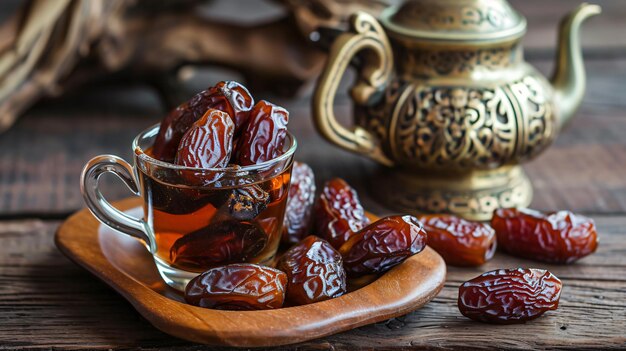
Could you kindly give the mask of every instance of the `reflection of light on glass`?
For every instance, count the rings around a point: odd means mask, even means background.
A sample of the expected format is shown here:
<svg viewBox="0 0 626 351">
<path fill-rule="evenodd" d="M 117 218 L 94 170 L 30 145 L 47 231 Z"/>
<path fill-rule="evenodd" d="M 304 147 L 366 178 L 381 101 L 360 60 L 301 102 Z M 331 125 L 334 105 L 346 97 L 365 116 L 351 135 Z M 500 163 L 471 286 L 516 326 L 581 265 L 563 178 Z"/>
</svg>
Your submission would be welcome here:
<svg viewBox="0 0 626 351">
<path fill-rule="evenodd" d="M 189 65 L 185 65 L 178 70 L 177 76 L 180 81 L 187 81 L 191 79 L 196 75 L 196 71 L 195 67 Z"/>
<path fill-rule="evenodd" d="M 320 35 L 318 31 L 314 31 L 309 34 L 309 39 L 313 42 L 318 42 L 320 39 Z"/>
</svg>

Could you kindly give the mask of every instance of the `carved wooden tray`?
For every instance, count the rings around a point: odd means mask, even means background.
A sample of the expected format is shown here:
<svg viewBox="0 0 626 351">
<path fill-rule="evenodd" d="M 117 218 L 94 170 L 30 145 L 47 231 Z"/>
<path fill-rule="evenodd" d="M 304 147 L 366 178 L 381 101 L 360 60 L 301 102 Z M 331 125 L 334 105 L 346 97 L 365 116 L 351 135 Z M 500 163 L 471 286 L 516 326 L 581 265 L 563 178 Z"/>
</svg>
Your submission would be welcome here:
<svg viewBox="0 0 626 351">
<path fill-rule="evenodd" d="M 85 209 L 74 214 L 59 227 L 55 238 L 57 247 L 68 257 L 111 286 L 132 304 L 138 312 L 160 330 L 177 337 L 191 341 L 208 344 L 249 347 L 291 344 L 325 336 L 406 314 L 421 307 L 437 295 L 445 282 L 446 268 L 444 262 L 438 254 L 428 247 L 421 253 L 412 257 L 368 285 L 338 298 L 308 305 L 265 311 L 224 311 L 201 308 L 185 304 L 182 295 L 162 282 L 150 255 L 139 241 L 103 226 Z M 134 215 L 141 214 L 137 197 L 114 203 L 115 206 Z"/>
</svg>

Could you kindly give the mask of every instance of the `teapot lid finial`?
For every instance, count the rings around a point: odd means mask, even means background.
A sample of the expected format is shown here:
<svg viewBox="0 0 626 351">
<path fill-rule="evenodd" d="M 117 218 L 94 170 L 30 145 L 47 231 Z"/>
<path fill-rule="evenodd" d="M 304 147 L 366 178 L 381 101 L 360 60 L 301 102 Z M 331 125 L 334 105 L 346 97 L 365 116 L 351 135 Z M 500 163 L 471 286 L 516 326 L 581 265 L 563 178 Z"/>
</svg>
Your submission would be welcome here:
<svg viewBox="0 0 626 351">
<path fill-rule="evenodd" d="M 398 6 L 388 8 L 381 13 L 380 21 L 390 34 L 410 39 L 433 41 L 455 42 L 464 41 L 498 42 L 512 40 L 524 35 L 526 28 L 526 20 L 504 0 L 408 0 Z"/>
</svg>

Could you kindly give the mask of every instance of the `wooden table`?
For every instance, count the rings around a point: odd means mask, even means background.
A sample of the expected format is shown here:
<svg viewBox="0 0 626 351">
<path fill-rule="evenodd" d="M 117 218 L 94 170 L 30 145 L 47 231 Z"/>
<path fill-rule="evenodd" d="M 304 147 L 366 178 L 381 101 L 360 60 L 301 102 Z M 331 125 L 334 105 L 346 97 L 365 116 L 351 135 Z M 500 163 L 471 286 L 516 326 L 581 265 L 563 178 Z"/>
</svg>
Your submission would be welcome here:
<svg viewBox="0 0 626 351">
<path fill-rule="evenodd" d="M 568 209 L 588 215 L 596 220 L 601 242 L 597 253 L 571 266 L 551 266 L 499 254 L 483 267 L 471 269 L 450 268 L 446 285 L 440 295 L 425 307 L 403 317 L 299 345 L 303 349 L 418 348 L 626 348 L 626 98 L 626 4 L 619 0 L 602 1 L 605 13 L 582 28 L 588 78 L 587 94 L 577 117 L 545 154 L 525 166 L 535 185 L 534 208 L 545 210 Z M 145 127 L 158 121 L 164 112 L 153 94 L 140 87 L 99 87 L 64 99 L 39 105 L 29 112 L 7 133 L 0 135 L 0 348 L 73 348 L 115 349 L 124 348 L 195 349 L 199 347 L 160 332 L 140 317 L 127 302 L 105 285 L 61 255 L 53 245 L 53 235 L 60 222 L 69 214 L 83 206 L 78 187 L 78 175 L 83 164 L 95 154 L 108 153 L 129 157 L 131 138 Z M 457 288 L 460 283 L 487 270 L 518 266 L 547 268 L 563 280 L 564 288 L 559 309 L 525 325 L 495 326 L 476 323 L 461 316 L 456 308 Z M 388 212 L 372 201 L 367 192 L 369 175 L 377 167 L 370 162 L 332 147 L 315 134 L 310 118 L 309 105 L 310 92 L 293 101 L 264 95 L 292 111 L 291 129 L 301 142 L 297 158 L 312 165 L 320 183 L 334 176 L 344 177 L 359 190 L 367 208 L 382 214 Z M 568 1 L 518 1 L 513 2 L 529 19 L 529 31 L 526 41 L 526 57 L 544 72 L 550 71 L 557 18 L 575 3 Z M 126 190 L 114 181 L 106 191 L 112 199 L 127 196 Z M 345 94 L 336 100 L 340 114 L 349 119 L 349 100 Z M 205 81 L 211 82 L 229 76 L 208 74 Z"/>
</svg>

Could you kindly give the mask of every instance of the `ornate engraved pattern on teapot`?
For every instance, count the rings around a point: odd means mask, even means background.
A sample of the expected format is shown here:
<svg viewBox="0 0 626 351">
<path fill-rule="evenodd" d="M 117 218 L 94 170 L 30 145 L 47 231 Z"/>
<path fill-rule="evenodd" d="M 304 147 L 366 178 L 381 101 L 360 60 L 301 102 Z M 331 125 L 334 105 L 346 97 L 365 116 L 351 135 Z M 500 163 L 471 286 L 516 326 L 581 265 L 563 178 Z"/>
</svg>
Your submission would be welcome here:
<svg viewBox="0 0 626 351">
<path fill-rule="evenodd" d="M 527 74 L 523 79 L 492 88 L 433 86 L 406 84 L 395 94 L 387 94 L 383 102 L 367 110 L 364 127 L 389 144 L 384 148 L 398 164 L 421 168 L 464 169 L 468 168 L 487 169 L 533 157 L 546 148 L 554 138 L 557 123 L 552 106 L 547 99 L 542 77 Z M 390 117 L 388 136 L 382 125 Z M 400 107 L 390 111 L 380 105 Z"/>
<path fill-rule="evenodd" d="M 399 49 L 403 61 L 398 63 L 398 67 L 406 74 L 425 77 L 466 76 L 479 71 L 493 71 L 511 68 L 518 64 L 521 60 L 520 49 L 519 44 L 511 44 L 503 46 L 475 49 L 453 50 L 434 49 L 430 48 L 427 50 L 405 50 Z"/>
<path fill-rule="evenodd" d="M 555 71 L 549 81 L 524 61 L 522 41 L 527 21 L 504 0 L 406 0 L 403 4 L 383 10 L 378 20 L 365 13 L 357 13 L 351 17 L 349 29 L 336 38 L 329 51 L 329 58 L 314 91 L 312 109 L 315 125 L 322 136 L 339 147 L 368 157 L 387 167 L 389 171 L 381 183 L 379 199 L 396 210 L 413 213 L 440 211 L 455 213 L 474 219 L 486 220 L 491 217 L 494 206 L 528 206 L 532 196 L 531 185 L 519 164 L 535 156 L 547 148 L 563 126 L 572 118 L 584 95 L 585 75 L 579 40 L 579 28 L 585 19 L 601 12 L 598 5 L 582 4 L 563 19 L 560 25 Z M 338 121 L 333 111 L 334 99 L 342 76 L 352 62 L 358 62 L 356 79 L 351 94 L 354 104 L 355 125 L 346 127 Z"/>
<path fill-rule="evenodd" d="M 454 7 L 444 1 L 437 2 L 429 1 L 416 1 L 410 6 L 405 7 L 394 15 L 394 23 L 401 25 L 411 25 L 413 30 L 421 31 L 444 30 L 454 34 L 477 33 L 485 35 L 509 29 L 519 24 L 518 15 L 512 11 L 509 5 L 505 2 L 477 0 L 452 0 L 457 3 Z"/>
<path fill-rule="evenodd" d="M 529 180 L 523 172 L 520 166 L 507 166 L 495 170 L 477 171 L 472 177 L 456 178 L 455 187 L 443 189 L 432 184 L 446 176 L 431 173 L 427 176 L 416 179 L 411 173 L 382 170 L 375 174 L 375 183 L 388 183 L 388 187 L 375 187 L 373 191 L 376 197 L 388 199 L 391 207 L 400 211 L 407 209 L 419 209 L 423 212 L 438 213 L 455 213 L 468 218 L 480 220 L 484 214 L 491 214 L 495 209 L 503 207 L 515 207 L 522 203 L 528 203 L 532 194 L 532 188 Z"/>
</svg>

